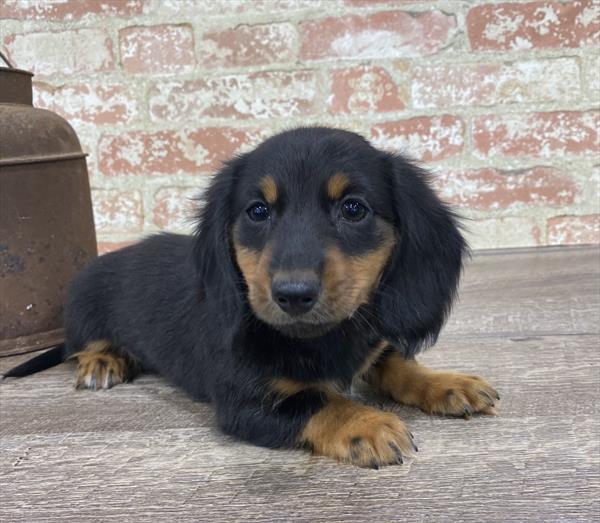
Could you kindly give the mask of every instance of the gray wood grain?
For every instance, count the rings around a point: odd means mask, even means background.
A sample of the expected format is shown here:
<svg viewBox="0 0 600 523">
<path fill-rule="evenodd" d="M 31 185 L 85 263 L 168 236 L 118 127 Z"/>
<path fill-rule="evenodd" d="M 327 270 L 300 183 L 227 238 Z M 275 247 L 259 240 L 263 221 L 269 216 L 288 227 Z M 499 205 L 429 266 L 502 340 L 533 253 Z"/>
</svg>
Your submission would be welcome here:
<svg viewBox="0 0 600 523">
<path fill-rule="evenodd" d="M 191 400 L 156 376 L 144 376 L 133 383 L 98 392 L 72 390 L 72 364 L 65 364 L 28 378 L 0 382 L 0 521 L 309 521 L 600 521 L 600 420 L 599 249 L 587 248 L 476 255 L 466 270 L 461 301 L 437 347 L 421 357 L 430 366 L 480 373 L 495 385 L 503 398 L 499 416 L 467 420 L 430 417 L 414 409 L 395 405 L 373 394 L 361 383 L 351 392 L 359 399 L 399 412 L 414 433 L 421 451 L 415 460 L 403 466 L 387 467 L 377 471 L 360 469 L 296 451 L 272 451 L 241 443 L 217 432 L 211 407 Z M 0 372 L 23 360 L 28 356 L 0 359 Z"/>
</svg>

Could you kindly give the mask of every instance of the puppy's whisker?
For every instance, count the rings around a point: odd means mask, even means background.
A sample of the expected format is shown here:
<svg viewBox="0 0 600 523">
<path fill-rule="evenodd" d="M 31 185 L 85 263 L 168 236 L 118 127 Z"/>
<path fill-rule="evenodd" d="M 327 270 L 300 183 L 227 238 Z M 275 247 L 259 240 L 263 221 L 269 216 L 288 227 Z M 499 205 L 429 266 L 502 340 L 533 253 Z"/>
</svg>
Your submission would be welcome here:
<svg viewBox="0 0 600 523">
<path fill-rule="evenodd" d="M 369 321 L 365 315 L 365 311 L 360 311 L 362 310 L 357 309 L 354 314 L 364 325 L 370 329 L 371 333 L 376 334 L 377 334 L 378 331 L 376 327 Z"/>
</svg>

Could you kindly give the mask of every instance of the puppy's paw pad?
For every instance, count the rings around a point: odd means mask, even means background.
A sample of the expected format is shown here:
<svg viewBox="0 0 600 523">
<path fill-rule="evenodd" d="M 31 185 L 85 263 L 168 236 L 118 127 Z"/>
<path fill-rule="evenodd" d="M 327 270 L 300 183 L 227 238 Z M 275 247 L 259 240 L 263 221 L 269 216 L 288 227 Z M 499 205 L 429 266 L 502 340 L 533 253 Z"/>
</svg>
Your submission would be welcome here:
<svg viewBox="0 0 600 523">
<path fill-rule="evenodd" d="M 430 377 L 422 407 L 427 412 L 469 418 L 476 413 L 495 415 L 500 398 L 496 390 L 481 377 L 449 372 L 435 372 Z"/>
</svg>

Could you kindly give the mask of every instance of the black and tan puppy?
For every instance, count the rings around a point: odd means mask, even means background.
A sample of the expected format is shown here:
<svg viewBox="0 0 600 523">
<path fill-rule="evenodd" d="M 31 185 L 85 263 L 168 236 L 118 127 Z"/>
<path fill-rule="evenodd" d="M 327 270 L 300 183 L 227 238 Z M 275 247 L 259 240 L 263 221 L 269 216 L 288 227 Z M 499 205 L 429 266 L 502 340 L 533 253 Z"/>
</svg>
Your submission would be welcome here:
<svg viewBox="0 0 600 523">
<path fill-rule="evenodd" d="M 192 237 L 164 233 L 94 260 L 72 284 L 65 313 L 66 342 L 64 348 L 41 356 L 12 373 L 19 376 L 73 356 L 78 359 L 77 386 L 93 389 L 107 388 L 132 378 L 140 369 L 157 372 L 198 400 L 213 402 L 220 427 L 226 432 L 259 445 L 271 447 L 305 446 L 317 453 L 367 467 L 398 463 L 415 448 L 410 432 L 396 415 L 356 403 L 340 394 L 359 376 L 398 402 L 419 407 L 426 412 L 462 416 L 477 412 L 493 413 L 498 394 L 480 377 L 428 370 L 414 359 L 419 350 L 435 342 L 455 295 L 466 247 L 453 214 L 435 195 L 427 184 L 427 174 L 401 157 L 377 150 L 355 133 L 326 128 L 302 128 L 274 136 L 252 152 L 230 161 L 213 179 L 201 211 L 197 233 Z"/>
</svg>

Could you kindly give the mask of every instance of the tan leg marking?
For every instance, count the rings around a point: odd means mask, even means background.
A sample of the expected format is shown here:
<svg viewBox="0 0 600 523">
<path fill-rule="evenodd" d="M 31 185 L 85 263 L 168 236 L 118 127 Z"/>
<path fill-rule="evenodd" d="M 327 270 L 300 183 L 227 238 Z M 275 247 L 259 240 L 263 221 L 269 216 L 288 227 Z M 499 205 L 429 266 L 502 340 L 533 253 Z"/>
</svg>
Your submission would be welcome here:
<svg viewBox="0 0 600 523">
<path fill-rule="evenodd" d="M 108 389 L 115 385 L 126 381 L 132 377 L 132 363 L 130 359 L 125 356 L 120 354 L 112 349 L 109 342 L 105 340 L 101 340 L 88 343 L 83 350 L 71 356 L 77 359 L 78 363 L 75 386 L 79 389 L 84 388 L 93 390 Z"/>
<path fill-rule="evenodd" d="M 301 443 L 310 447 L 315 454 L 327 456 L 363 467 L 378 468 L 383 465 L 403 463 L 403 456 L 409 456 L 417 449 L 412 440 L 412 436 L 398 416 L 372 407 L 357 404 L 334 392 L 328 392 L 328 403 L 309 420 L 301 435 Z"/>
<path fill-rule="evenodd" d="M 448 415 L 469 417 L 474 413 L 480 413 L 492 415 L 496 414 L 496 406 L 499 399 L 498 393 L 481 377 L 453 372 L 433 371 L 413 360 L 407 360 L 396 354 L 392 354 L 379 365 L 372 368 L 367 377 L 368 381 L 385 393 L 390 395 L 395 401 L 408 405 L 415 406 L 430 414 L 434 413 Z"/>
</svg>

